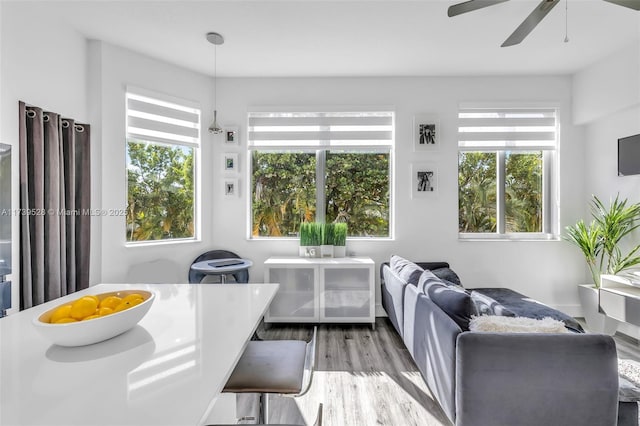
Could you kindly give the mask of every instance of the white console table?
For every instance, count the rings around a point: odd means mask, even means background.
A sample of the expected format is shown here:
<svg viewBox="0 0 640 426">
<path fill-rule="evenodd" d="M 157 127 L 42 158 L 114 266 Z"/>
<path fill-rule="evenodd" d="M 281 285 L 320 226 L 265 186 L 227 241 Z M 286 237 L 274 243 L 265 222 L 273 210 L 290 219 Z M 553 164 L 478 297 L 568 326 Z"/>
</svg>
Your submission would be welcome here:
<svg viewBox="0 0 640 426">
<path fill-rule="evenodd" d="M 614 275 L 602 275 L 599 301 L 601 311 L 606 315 L 617 320 L 635 325 L 640 327 L 640 277 L 633 279 L 622 276 Z"/>
<path fill-rule="evenodd" d="M 375 287 L 375 262 L 367 257 L 323 258 L 273 257 L 265 261 L 264 282 L 280 283 L 280 287 L 265 317 L 266 323 L 285 322 L 306 323 L 331 322 L 370 323 L 373 327 L 375 323 Z"/>
</svg>

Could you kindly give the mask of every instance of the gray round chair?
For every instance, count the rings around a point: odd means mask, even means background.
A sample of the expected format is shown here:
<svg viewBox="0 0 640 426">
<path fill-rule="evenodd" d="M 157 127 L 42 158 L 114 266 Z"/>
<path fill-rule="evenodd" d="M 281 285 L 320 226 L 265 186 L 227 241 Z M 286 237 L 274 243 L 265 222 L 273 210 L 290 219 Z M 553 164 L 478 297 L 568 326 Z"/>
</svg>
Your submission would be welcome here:
<svg viewBox="0 0 640 426">
<path fill-rule="evenodd" d="M 200 255 L 191 263 L 193 264 L 203 261 L 219 259 L 232 258 L 242 258 L 233 252 L 225 250 L 211 250 Z M 236 283 L 249 283 L 249 273 L 247 269 L 228 274 L 233 276 Z M 190 269 L 188 277 L 190 283 L 200 283 L 205 276 L 205 274 Z"/>
</svg>

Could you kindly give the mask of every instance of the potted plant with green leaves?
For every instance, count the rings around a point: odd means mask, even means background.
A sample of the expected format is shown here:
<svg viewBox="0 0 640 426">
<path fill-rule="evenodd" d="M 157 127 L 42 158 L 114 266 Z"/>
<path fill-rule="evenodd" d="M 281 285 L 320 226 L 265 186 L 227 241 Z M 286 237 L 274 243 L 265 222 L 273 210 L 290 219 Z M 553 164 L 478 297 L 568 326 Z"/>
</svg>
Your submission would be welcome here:
<svg viewBox="0 0 640 426">
<path fill-rule="evenodd" d="M 322 240 L 322 224 L 315 222 L 301 222 L 299 230 L 300 241 L 299 254 L 302 257 L 320 257 Z"/>
<path fill-rule="evenodd" d="M 323 224 L 322 229 L 322 238 L 321 253 L 321 257 L 334 257 L 334 223 L 326 223 L 328 224 Z"/>
<path fill-rule="evenodd" d="M 617 328 L 617 321 L 599 312 L 599 298 L 600 278 L 602 274 L 617 274 L 640 263 L 640 243 L 624 251 L 625 245 L 630 234 L 640 226 L 640 203 L 631 204 L 625 199 L 621 201 L 618 195 L 607 207 L 594 195 L 590 205 L 592 220 L 588 225 L 582 220 L 571 226 L 566 227 L 564 239 L 575 245 L 581 250 L 591 274 L 593 284 L 579 285 L 579 296 L 587 326 L 592 331 L 613 334 Z"/>
<path fill-rule="evenodd" d="M 334 252 L 334 257 L 346 257 L 346 241 L 348 228 L 346 223 L 339 222 L 334 224 L 334 228 L 333 232 L 334 234 L 333 238 Z"/>
</svg>

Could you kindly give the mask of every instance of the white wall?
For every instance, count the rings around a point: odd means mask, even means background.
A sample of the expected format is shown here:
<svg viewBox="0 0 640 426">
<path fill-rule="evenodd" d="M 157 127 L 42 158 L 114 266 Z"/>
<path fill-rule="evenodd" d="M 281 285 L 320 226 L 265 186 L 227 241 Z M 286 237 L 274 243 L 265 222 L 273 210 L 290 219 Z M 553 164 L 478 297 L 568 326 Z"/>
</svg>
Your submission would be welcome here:
<svg viewBox="0 0 640 426">
<path fill-rule="evenodd" d="M 17 208 L 19 204 L 18 122 L 18 101 L 22 100 L 27 103 L 84 122 L 88 121 L 87 106 L 87 70 L 86 41 L 84 37 L 65 26 L 52 25 L 43 18 L 29 12 L 30 5 L 17 2 L 1 2 L 2 12 L 0 16 L 0 118 L 0 141 L 12 145 L 13 207 Z M 13 281 L 18 283 L 19 252 L 17 242 L 19 238 L 19 218 L 15 215 L 12 225 L 13 242 Z M 19 298 L 18 287 L 13 285 L 12 294 L 13 307 L 17 307 Z"/>
<path fill-rule="evenodd" d="M 246 135 L 244 128 L 247 110 L 254 106 L 276 105 L 309 107 L 335 105 L 391 106 L 396 112 L 395 241 L 349 241 L 348 250 L 356 254 L 371 256 L 378 265 L 394 253 L 416 260 L 447 260 L 458 271 L 467 287 L 482 286 L 508 287 L 572 313 L 577 305 L 576 283 L 584 281 L 586 276 L 579 256 L 574 248 L 561 241 L 527 242 L 459 242 L 457 236 L 457 183 L 456 118 L 458 103 L 465 101 L 550 101 L 561 106 L 561 227 L 573 222 L 583 214 L 583 132 L 571 122 L 571 79 L 567 77 L 481 77 L 475 78 L 433 78 L 221 79 L 218 84 L 219 119 L 223 123 L 240 127 L 241 146 L 234 149 L 223 148 L 222 142 L 204 132 L 201 169 L 202 242 L 138 247 L 124 247 L 124 217 L 104 217 L 93 226 L 92 239 L 99 247 L 92 250 L 92 282 L 120 282 L 129 280 L 131 267 L 158 259 L 172 259 L 177 266 L 174 275 L 185 279 L 191 260 L 200 253 L 213 248 L 227 248 L 252 259 L 251 281 L 262 281 L 262 262 L 271 255 L 295 255 L 296 241 L 247 241 Z M 51 32 L 48 24 L 46 38 L 36 22 L 25 42 L 4 43 L 22 36 L 25 19 L 14 19 L 21 8 L 11 3 L 2 13 L 13 7 L 11 19 L 3 18 L 3 89 L 2 118 L 16 116 L 18 98 L 90 122 L 93 130 L 93 208 L 122 208 L 126 201 L 125 160 L 125 107 L 124 96 L 126 85 L 132 85 L 201 103 L 203 110 L 203 125 L 207 127 L 212 108 L 212 82 L 210 78 L 100 42 L 87 43 L 76 34 L 59 30 Z M 436 154 L 412 152 L 412 117 L 424 112 L 439 114 L 441 150 Z M 439 192 L 435 198 L 411 200 L 409 167 L 412 161 L 435 161 L 440 171 Z M 235 151 L 241 153 L 242 195 L 235 199 L 223 198 L 220 165 L 222 152 Z M 23 64 L 30 65 L 37 59 L 21 54 L 26 45 L 45 55 L 49 49 L 72 52 L 67 56 L 50 58 L 46 71 L 20 71 Z M 43 83 L 49 76 L 62 81 L 69 94 Z M 4 140 L 17 140 L 17 128 L 2 126 Z M 7 90 L 9 80 L 18 82 Z"/>
<path fill-rule="evenodd" d="M 246 111 L 252 107 L 268 105 L 295 106 L 351 105 L 392 106 L 396 112 L 396 178 L 394 191 L 396 216 L 395 241 L 348 241 L 348 250 L 358 255 L 371 256 L 378 265 L 395 253 L 417 260 L 448 260 L 459 274 L 467 287 L 491 286 L 508 287 L 571 312 L 577 305 L 576 283 L 583 281 L 584 271 L 573 248 L 561 241 L 518 242 L 460 242 L 457 233 L 457 159 L 456 120 L 458 103 L 466 101 L 553 101 L 561 106 L 562 141 L 561 146 L 561 226 L 571 223 L 581 214 L 583 153 L 581 130 L 571 124 L 570 110 L 571 80 L 563 77 L 535 77 L 501 78 L 430 78 L 222 79 L 219 84 L 218 108 L 224 122 L 241 126 L 246 120 Z M 296 241 L 246 241 L 246 176 L 242 176 L 243 191 L 241 199 L 228 201 L 222 198 L 220 184 L 213 189 L 214 204 L 225 208 L 216 208 L 213 213 L 213 233 L 215 242 L 253 259 L 252 281 L 262 281 L 262 261 L 272 255 L 293 255 L 296 251 Z M 424 112 L 437 113 L 440 119 L 439 133 L 441 148 L 437 154 L 414 153 L 412 149 L 412 115 Z M 439 193 L 434 198 L 413 200 L 410 194 L 410 164 L 414 161 L 435 161 L 440 171 Z M 247 159 L 245 151 L 241 161 L 241 169 L 246 172 Z M 246 150 L 246 133 L 241 131 L 242 148 Z M 223 150 L 219 142 L 214 153 L 218 156 Z"/>
<path fill-rule="evenodd" d="M 602 117 L 616 113 L 640 103 L 640 41 L 636 41 L 604 58 L 575 74 L 573 78 L 573 101 L 574 123 L 579 124 L 589 123 Z"/>
<path fill-rule="evenodd" d="M 91 121 L 95 126 L 93 136 L 99 148 L 92 154 L 99 164 L 94 164 L 94 177 L 100 185 L 100 197 L 94 199 L 94 207 L 102 209 L 122 209 L 126 207 L 126 112 L 125 95 L 127 86 L 134 86 L 199 104 L 203 111 L 202 155 L 200 163 L 202 204 L 201 232 L 202 240 L 198 242 L 175 244 L 161 244 L 130 247 L 125 246 L 125 216 L 105 216 L 101 218 L 101 228 L 91 235 L 101 241 L 100 253 L 94 253 L 94 259 L 98 259 L 99 267 L 92 269 L 92 282 L 125 282 L 134 276 L 146 275 L 137 266 L 160 259 L 173 262 L 173 267 L 160 272 L 156 263 L 148 267 L 146 277 L 157 281 L 161 279 L 186 282 L 189 266 L 195 257 L 213 245 L 224 246 L 223 242 L 217 241 L 212 225 L 211 212 L 220 206 L 214 205 L 212 197 L 212 170 L 218 163 L 212 163 L 212 137 L 205 131 L 210 121 L 212 82 L 209 77 L 142 56 L 130 51 L 97 41 L 91 41 L 89 55 L 91 64 L 90 95 L 93 104 Z M 130 268 L 139 269 L 133 272 Z"/>
<path fill-rule="evenodd" d="M 640 202 L 640 175 L 620 177 L 617 174 L 617 139 L 640 133 L 640 64 L 640 44 L 635 44 L 609 57 L 602 60 L 577 74 L 574 85 L 574 98 L 580 117 L 588 118 L 585 134 L 585 198 L 583 202 L 585 209 L 593 193 L 605 202 L 619 194 L 631 202 Z M 640 328 L 623 323 L 619 329 L 623 332 L 640 339 Z M 640 234 L 636 234 L 626 244 L 635 245 L 640 243 Z M 619 89 L 608 94 L 612 80 Z M 625 94 L 624 87 L 628 89 Z"/>
</svg>

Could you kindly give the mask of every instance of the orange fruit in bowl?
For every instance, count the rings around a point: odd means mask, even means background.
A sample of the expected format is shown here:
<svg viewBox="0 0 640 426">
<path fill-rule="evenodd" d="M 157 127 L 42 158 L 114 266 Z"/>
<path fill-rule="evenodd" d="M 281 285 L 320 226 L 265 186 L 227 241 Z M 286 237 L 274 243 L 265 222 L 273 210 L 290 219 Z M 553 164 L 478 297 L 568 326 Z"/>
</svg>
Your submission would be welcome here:
<svg viewBox="0 0 640 426">
<path fill-rule="evenodd" d="M 96 310 L 96 315 L 101 316 L 109 315 L 110 314 L 114 312 L 114 310 L 113 309 L 109 307 L 103 306 L 104 307 L 99 307 L 97 311 Z"/>
<path fill-rule="evenodd" d="M 114 309 L 114 313 L 122 311 L 137 305 L 143 302 L 145 300 L 141 298 L 138 299 L 134 298 L 126 301 L 124 300 Z"/>
<path fill-rule="evenodd" d="M 90 315 L 82 319 L 82 321 L 85 321 L 97 318 L 101 317 L 99 316 L 101 315 L 93 314 L 95 315 Z"/>
<path fill-rule="evenodd" d="M 87 295 L 82 297 L 86 297 L 94 299 L 99 306 L 100 301 L 98 297 L 94 295 Z"/>
<path fill-rule="evenodd" d="M 59 324 L 68 323 L 77 322 L 79 321 L 75 319 L 70 317 L 64 317 L 66 318 L 61 318 L 56 321 L 52 321 L 52 323 Z"/>
<path fill-rule="evenodd" d="M 99 305 L 100 308 L 104 308 L 104 307 L 112 309 L 112 310 L 122 302 L 122 298 L 121 298 L 117 296 L 108 296 L 101 301 Z"/>
<path fill-rule="evenodd" d="M 94 314 L 98 307 L 97 298 L 93 297 L 85 296 L 78 299 L 71 304 L 70 316 L 75 319 L 80 320 L 86 317 Z"/>
<path fill-rule="evenodd" d="M 138 300 L 144 301 L 144 300 L 143 296 L 138 293 L 132 293 L 130 294 L 129 294 L 123 298 L 122 297 L 122 302 L 126 302 Z"/>
<path fill-rule="evenodd" d="M 68 305 L 63 305 L 57 308 L 53 313 L 50 320 L 51 323 L 55 323 L 59 322 L 59 320 L 66 318 L 70 318 L 70 314 L 72 306 L 71 304 L 66 304 Z"/>
</svg>

